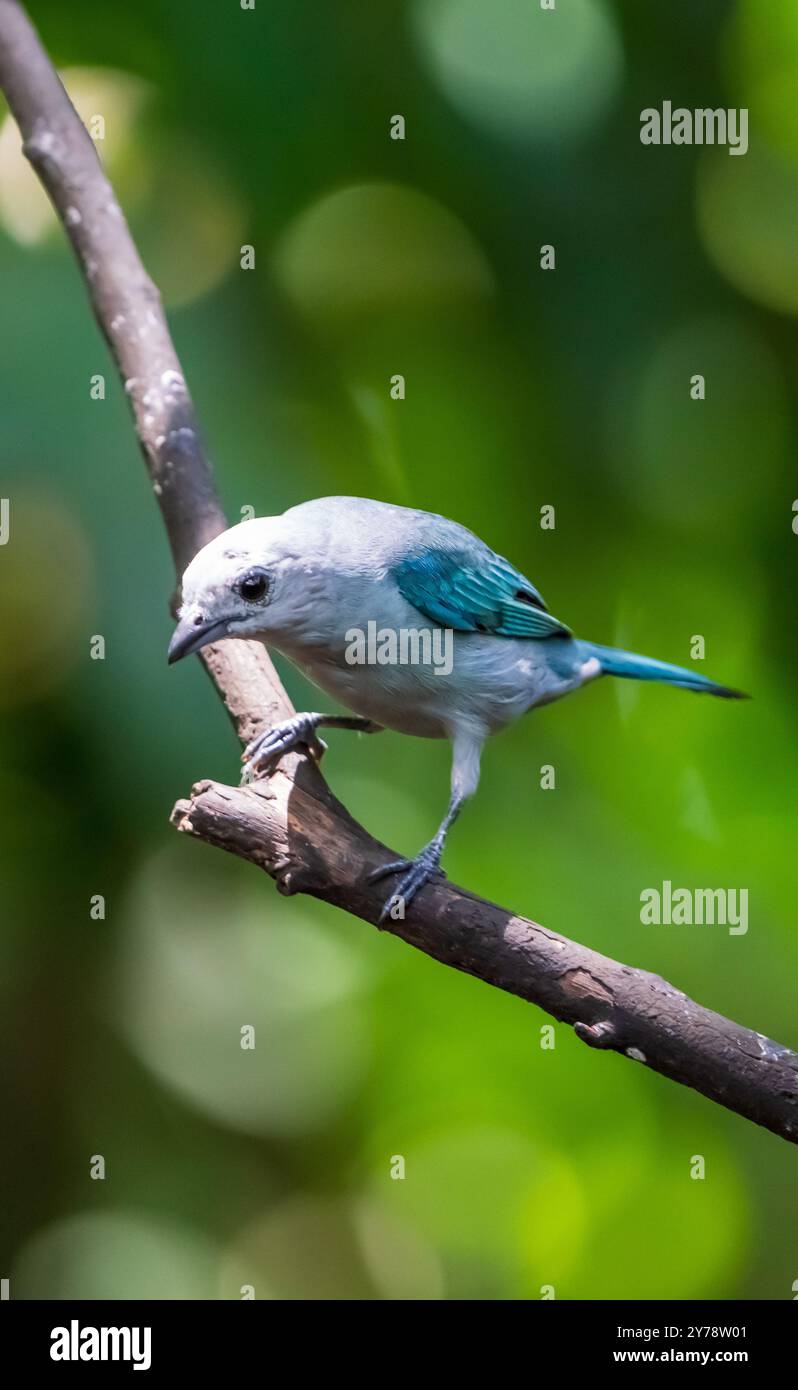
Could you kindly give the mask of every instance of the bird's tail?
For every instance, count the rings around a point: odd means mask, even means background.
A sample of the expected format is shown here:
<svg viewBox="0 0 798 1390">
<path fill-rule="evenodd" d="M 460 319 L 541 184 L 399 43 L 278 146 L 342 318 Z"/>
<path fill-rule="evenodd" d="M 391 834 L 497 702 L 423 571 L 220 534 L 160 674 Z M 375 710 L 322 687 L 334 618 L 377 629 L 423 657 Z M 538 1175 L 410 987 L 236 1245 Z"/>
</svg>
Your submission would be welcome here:
<svg viewBox="0 0 798 1390">
<path fill-rule="evenodd" d="M 732 699 L 749 698 L 745 693 L 716 683 L 694 671 L 641 655 L 614 648 L 601 646 L 587 642 L 580 642 L 585 658 L 598 660 L 602 673 L 624 678 L 655 681 L 694 691 Z"/>
</svg>

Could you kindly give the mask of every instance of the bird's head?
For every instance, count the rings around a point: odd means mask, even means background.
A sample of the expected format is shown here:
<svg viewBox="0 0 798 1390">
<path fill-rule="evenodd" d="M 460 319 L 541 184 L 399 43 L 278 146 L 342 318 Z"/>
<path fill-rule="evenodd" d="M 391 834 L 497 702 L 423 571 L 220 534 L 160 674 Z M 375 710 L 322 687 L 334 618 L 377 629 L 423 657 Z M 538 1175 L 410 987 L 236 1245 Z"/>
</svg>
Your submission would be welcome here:
<svg viewBox="0 0 798 1390">
<path fill-rule="evenodd" d="M 179 619 L 168 648 L 168 660 L 171 664 L 213 642 L 230 637 L 246 638 L 267 636 L 291 621 L 291 586 L 287 574 L 297 559 L 280 527 L 281 517 L 272 517 L 243 522 L 218 536 L 197 553 L 183 575 Z"/>
</svg>

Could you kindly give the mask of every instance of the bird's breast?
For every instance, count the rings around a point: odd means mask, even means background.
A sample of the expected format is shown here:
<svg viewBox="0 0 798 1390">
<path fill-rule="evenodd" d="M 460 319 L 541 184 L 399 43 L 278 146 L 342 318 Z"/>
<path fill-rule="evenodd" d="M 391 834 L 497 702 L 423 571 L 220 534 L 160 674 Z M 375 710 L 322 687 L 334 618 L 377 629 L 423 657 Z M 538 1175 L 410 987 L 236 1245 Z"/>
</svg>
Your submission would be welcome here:
<svg viewBox="0 0 798 1390">
<path fill-rule="evenodd" d="M 354 628 L 332 641 L 282 640 L 276 645 L 311 681 L 344 706 L 395 731 L 427 737 L 450 737 L 457 727 L 478 726 L 495 733 L 533 707 L 556 699 L 581 682 L 565 652 L 558 651 L 556 664 L 551 661 L 550 643 L 502 638 L 437 629 L 437 641 L 409 638 L 403 645 L 400 628 L 365 624 L 361 629 Z"/>
<path fill-rule="evenodd" d="M 451 691 L 445 690 L 445 677 L 436 677 L 433 671 L 420 666 L 341 659 L 340 653 L 308 652 L 284 652 L 310 680 L 334 699 L 356 713 L 396 731 L 423 737 L 447 737 L 449 730 L 447 715 L 451 708 Z"/>
</svg>

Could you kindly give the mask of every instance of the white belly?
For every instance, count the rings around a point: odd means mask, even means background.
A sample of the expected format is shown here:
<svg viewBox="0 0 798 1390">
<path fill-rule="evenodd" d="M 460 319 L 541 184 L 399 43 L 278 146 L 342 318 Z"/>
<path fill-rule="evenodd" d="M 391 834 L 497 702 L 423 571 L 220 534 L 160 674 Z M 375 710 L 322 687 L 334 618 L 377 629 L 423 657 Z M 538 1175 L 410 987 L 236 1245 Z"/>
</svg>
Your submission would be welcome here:
<svg viewBox="0 0 798 1390">
<path fill-rule="evenodd" d="M 441 664 L 367 661 L 362 664 L 346 662 L 342 649 L 309 651 L 280 642 L 280 650 L 320 688 L 352 711 L 399 732 L 432 738 L 449 737 L 464 726 L 481 727 L 487 733 L 497 732 L 533 706 L 554 701 L 583 683 L 579 667 L 559 660 L 554 670 L 545 642 L 516 640 L 483 635 L 454 633 L 451 670 L 446 673 Z"/>
</svg>

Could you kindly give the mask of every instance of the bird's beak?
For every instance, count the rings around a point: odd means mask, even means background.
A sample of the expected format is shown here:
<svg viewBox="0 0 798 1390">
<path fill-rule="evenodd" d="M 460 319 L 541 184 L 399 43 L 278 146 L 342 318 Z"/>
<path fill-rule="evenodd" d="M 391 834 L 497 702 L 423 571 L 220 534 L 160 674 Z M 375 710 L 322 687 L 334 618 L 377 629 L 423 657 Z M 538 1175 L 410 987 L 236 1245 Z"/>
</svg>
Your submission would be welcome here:
<svg viewBox="0 0 798 1390">
<path fill-rule="evenodd" d="M 226 635 L 227 620 L 211 621 L 204 620 L 200 614 L 189 613 L 178 622 L 168 647 L 168 663 L 172 664 L 186 656 L 196 652 L 208 644 L 220 639 Z"/>
</svg>

